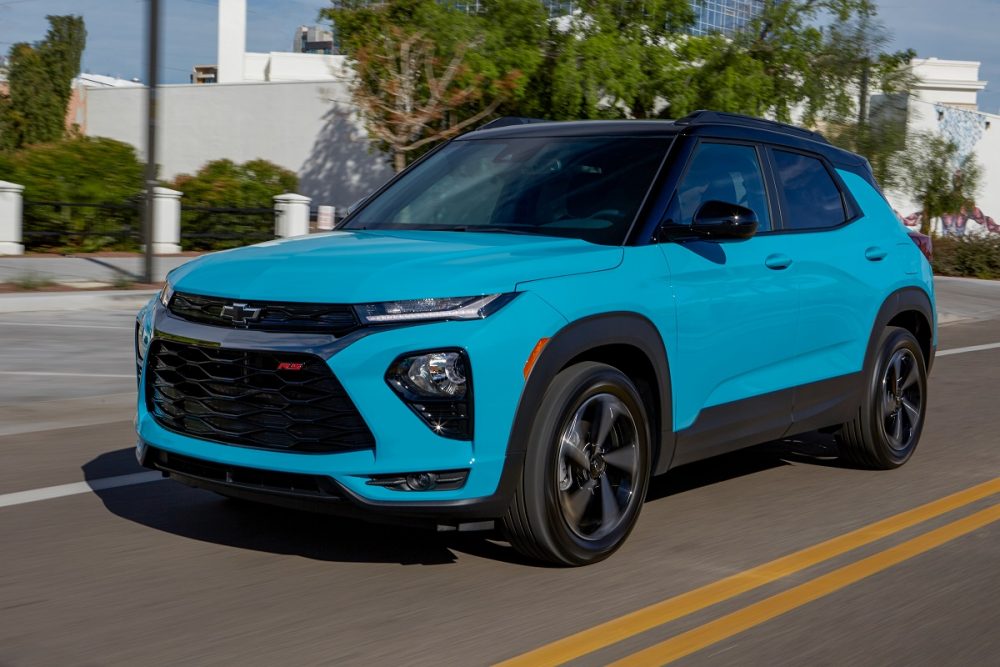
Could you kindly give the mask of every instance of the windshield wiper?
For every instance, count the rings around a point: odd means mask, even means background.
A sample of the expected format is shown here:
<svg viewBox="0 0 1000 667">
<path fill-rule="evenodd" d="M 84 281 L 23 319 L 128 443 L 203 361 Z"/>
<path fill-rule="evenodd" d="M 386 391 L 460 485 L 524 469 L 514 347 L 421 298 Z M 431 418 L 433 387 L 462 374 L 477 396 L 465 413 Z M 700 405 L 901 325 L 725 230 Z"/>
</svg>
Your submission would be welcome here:
<svg viewBox="0 0 1000 667">
<path fill-rule="evenodd" d="M 447 231 L 457 231 L 479 233 L 504 233 L 524 235 L 545 235 L 536 226 L 522 225 L 507 226 L 497 225 L 483 225 L 481 226 L 465 226 L 452 228 Z"/>
</svg>

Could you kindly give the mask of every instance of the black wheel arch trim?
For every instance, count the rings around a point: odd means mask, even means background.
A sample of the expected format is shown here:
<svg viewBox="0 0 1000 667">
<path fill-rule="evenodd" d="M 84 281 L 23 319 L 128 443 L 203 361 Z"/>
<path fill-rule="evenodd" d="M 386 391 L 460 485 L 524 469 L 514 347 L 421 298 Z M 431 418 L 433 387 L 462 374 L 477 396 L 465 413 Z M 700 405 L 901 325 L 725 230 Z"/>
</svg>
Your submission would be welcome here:
<svg viewBox="0 0 1000 667">
<path fill-rule="evenodd" d="M 672 403 L 669 364 L 664 344 L 656 326 L 643 315 L 628 311 L 615 311 L 582 318 L 569 323 L 550 338 L 532 368 L 522 392 L 508 441 L 508 458 L 515 453 L 524 456 L 539 404 L 546 390 L 557 374 L 575 359 L 603 347 L 620 345 L 633 347 L 643 354 L 649 362 L 655 375 L 657 408 L 655 415 L 656 423 L 651 425 L 653 474 L 665 473 L 673 456 L 675 443 L 672 420 Z M 504 477 L 509 473 L 505 466 Z"/>
<path fill-rule="evenodd" d="M 908 311 L 915 311 L 921 314 L 928 324 L 930 339 L 925 361 L 926 365 L 926 373 L 930 372 L 936 352 L 934 336 L 936 320 L 930 297 L 926 291 L 918 287 L 904 287 L 889 294 L 880 307 L 871 330 L 865 356 L 863 369 L 867 372 L 871 368 L 874 361 L 881 332 L 885 329 L 893 318 Z"/>
</svg>

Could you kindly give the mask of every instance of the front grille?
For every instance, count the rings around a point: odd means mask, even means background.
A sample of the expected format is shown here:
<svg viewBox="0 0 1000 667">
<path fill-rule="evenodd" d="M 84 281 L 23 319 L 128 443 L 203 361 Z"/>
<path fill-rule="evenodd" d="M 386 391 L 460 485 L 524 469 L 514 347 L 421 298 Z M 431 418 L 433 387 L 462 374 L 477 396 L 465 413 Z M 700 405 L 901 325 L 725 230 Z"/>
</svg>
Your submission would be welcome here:
<svg viewBox="0 0 1000 667">
<path fill-rule="evenodd" d="M 174 294 L 169 304 L 169 311 L 182 319 L 209 325 L 268 331 L 308 333 L 327 333 L 340 337 L 360 327 L 354 310 L 350 305 L 260 301 L 246 301 L 178 292 Z"/>
<path fill-rule="evenodd" d="M 374 437 L 344 389 L 323 360 L 311 354 L 240 350 L 184 344 L 168 341 L 155 341 L 151 347 L 147 375 L 147 406 L 158 422 L 170 430 L 202 439 L 266 449 L 318 453 L 372 448 Z"/>
<path fill-rule="evenodd" d="M 333 500 L 342 499 L 341 493 L 330 477 L 264 470 L 235 466 L 202 460 L 150 448 L 151 463 L 156 468 L 166 472 L 208 481 L 227 484 L 249 489 L 296 495 L 315 496 Z"/>
</svg>

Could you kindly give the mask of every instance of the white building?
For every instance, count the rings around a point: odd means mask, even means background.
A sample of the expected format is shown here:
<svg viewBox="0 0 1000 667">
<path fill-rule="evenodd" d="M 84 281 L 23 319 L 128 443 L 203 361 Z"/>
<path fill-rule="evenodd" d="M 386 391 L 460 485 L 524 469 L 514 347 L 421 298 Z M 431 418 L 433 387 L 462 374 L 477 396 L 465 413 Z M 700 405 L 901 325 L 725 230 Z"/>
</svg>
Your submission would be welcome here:
<svg viewBox="0 0 1000 667">
<path fill-rule="evenodd" d="M 955 212 L 933 222 L 933 230 L 938 233 L 959 234 L 1000 233 L 1000 116 L 978 110 L 978 94 L 988 83 L 979 79 L 979 62 L 929 59 L 914 60 L 913 70 L 918 82 L 906 105 L 907 134 L 929 131 L 945 136 L 958 146 L 961 156 L 973 154 L 982 167 L 982 180 L 973 210 Z M 920 206 L 904 194 L 889 192 L 889 200 L 909 225 L 919 225 Z"/>
<path fill-rule="evenodd" d="M 299 191 L 313 199 L 314 206 L 324 204 L 346 207 L 382 184 L 393 173 L 385 156 L 371 149 L 366 132 L 349 95 L 350 74 L 343 56 L 295 53 L 246 53 L 246 0 L 219 0 L 218 83 L 161 86 L 158 93 L 160 142 L 157 150 L 161 179 L 171 179 L 181 173 L 193 173 L 210 160 L 226 158 L 241 162 L 261 157 L 293 171 L 299 176 Z M 80 125 L 88 135 L 108 137 L 129 143 L 143 153 L 145 138 L 145 87 L 89 89 Z"/>
</svg>

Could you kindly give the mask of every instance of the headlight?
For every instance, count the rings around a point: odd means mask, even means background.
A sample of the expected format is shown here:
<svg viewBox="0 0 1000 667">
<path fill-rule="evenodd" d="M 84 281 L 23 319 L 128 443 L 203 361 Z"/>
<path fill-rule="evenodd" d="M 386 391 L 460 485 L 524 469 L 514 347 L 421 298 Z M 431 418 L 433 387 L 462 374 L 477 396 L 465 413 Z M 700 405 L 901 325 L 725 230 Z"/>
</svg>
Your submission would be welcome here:
<svg viewBox="0 0 1000 667">
<path fill-rule="evenodd" d="M 164 307 L 168 307 L 171 299 L 174 293 L 172 286 L 168 280 L 161 290 L 159 296 L 159 301 Z"/>
<path fill-rule="evenodd" d="M 357 306 L 356 310 L 361 321 L 366 324 L 378 324 L 398 322 L 435 320 L 471 320 L 484 318 L 491 314 L 514 298 L 514 293 L 481 296 L 436 298 L 386 302 Z"/>
<path fill-rule="evenodd" d="M 459 350 L 439 350 L 405 355 L 399 358 L 391 365 L 386 374 L 386 381 L 412 410 L 436 433 L 445 437 L 466 440 L 472 438 L 471 381 L 470 368 L 466 352 Z"/>
<path fill-rule="evenodd" d="M 450 351 L 448 352 L 436 352 L 403 358 L 397 363 L 393 376 L 399 383 L 412 393 L 425 398 L 464 399 L 467 389 L 467 371 L 463 353 Z"/>
</svg>

